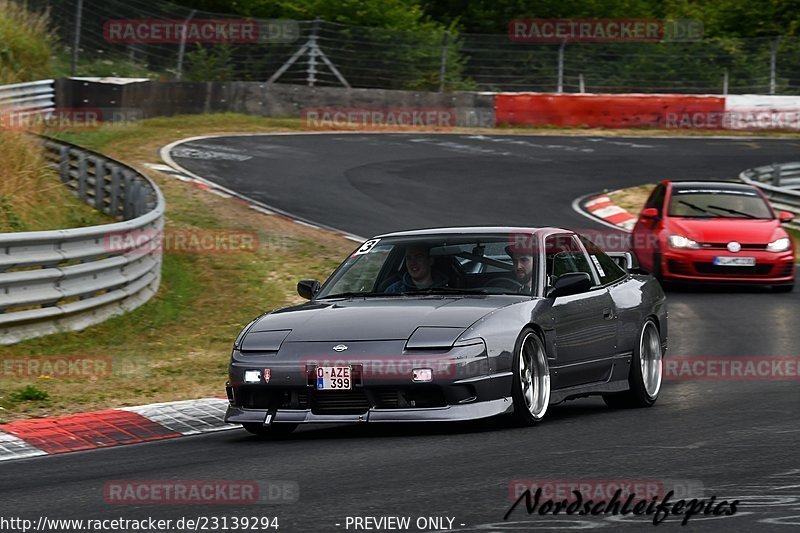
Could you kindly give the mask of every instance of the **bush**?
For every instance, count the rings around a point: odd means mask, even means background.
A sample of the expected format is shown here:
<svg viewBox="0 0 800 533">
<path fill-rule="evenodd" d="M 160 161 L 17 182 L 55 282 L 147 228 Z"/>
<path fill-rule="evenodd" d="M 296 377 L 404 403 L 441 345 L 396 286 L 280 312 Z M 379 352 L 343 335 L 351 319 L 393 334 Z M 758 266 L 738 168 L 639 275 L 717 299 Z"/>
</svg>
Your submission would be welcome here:
<svg viewBox="0 0 800 533">
<path fill-rule="evenodd" d="M 29 401 L 43 401 L 48 400 L 49 396 L 47 392 L 40 389 L 32 385 L 29 385 L 24 388 L 10 394 L 11 400 L 16 402 Z"/>
<path fill-rule="evenodd" d="M 53 38 L 48 28 L 48 15 L 44 13 L 34 13 L 26 9 L 23 5 L 11 0 L 0 0 L 0 84 L 4 84 L 31 81 L 50 77 L 50 59 L 52 54 L 51 45 Z"/>
</svg>

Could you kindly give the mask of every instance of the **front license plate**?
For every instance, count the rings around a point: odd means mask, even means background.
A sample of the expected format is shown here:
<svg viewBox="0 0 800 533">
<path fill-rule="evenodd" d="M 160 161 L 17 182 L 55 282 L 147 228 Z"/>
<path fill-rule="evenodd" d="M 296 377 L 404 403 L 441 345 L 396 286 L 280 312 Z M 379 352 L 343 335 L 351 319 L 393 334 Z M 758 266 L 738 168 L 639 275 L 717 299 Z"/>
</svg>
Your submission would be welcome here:
<svg viewBox="0 0 800 533">
<path fill-rule="evenodd" d="M 317 369 L 317 390 L 348 390 L 352 389 L 352 375 L 350 366 L 319 366 Z"/>
<path fill-rule="evenodd" d="M 719 256 L 715 257 L 713 263 L 720 266 L 734 266 L 751 267 L 756 265 L 756 257 L 737 257 L 723 256 Z"/>
</svg>

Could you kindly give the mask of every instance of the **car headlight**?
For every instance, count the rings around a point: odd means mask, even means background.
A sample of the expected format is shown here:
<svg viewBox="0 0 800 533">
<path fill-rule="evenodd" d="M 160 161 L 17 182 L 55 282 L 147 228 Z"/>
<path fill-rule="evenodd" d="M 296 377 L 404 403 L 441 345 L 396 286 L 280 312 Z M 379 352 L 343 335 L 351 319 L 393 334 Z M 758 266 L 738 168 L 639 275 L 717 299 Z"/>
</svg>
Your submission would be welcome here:
<svg viewBox="0 0 800 533">
<path fill-rule="evenodd" d="M 234 348 L 238 348 L 243 340 L 245 335 L 252 325 L 259 320 L 260 317 L 253 320 L 243 328 L 235 340 L 233 344 Z"/>
<path fill-rule="evenodd" d="M 772 252 L 782 252 L 790 249 L 791 245 L 790 239 L 786 237 L 780 238 L 772 242 L 768 243 L 767 247 L 767 251 Z"/>
<path fill-rule="evenodd" d="M 685 249 L 698 249 L 700 248 L 699 244 L 695 241 L 684 236 L 680 235 L 671 235 L 668 239 L 669 245 L 674 248 Z"/>
</svg>

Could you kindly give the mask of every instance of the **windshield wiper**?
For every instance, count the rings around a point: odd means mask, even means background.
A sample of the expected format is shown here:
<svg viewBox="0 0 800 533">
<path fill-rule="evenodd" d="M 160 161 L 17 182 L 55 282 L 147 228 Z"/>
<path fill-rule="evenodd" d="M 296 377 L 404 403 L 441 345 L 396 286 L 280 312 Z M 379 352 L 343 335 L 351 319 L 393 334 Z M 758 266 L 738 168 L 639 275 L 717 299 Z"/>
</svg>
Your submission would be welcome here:
<svg viewBox="0 0 800 533">
<path fill-rule="evenodd" d="M 332 294 L 321 297 L 316 299 L 342 298 L 359 297 L 366 297 L 385 296 L 390 297 L 401 296 L 401 293 L 370 292 L 341 292 L 343 293 Z"/>
<path fill-rule="evenodd" d="M 440 287 L 432 288 L 425 288 L 411 289 L 403 292 L 400 294 L 406 295 L 429 294 L 489 294 L 489 292 L 484 289 L 476 288 L 462 288 Z"/>
<path fill-rule="evenodd" d="M 684 201 L 679 199 L 678 203 L 685 205 L 689 207 L 698 211 L 706 213 L 713 216 L 717 215 L 714 213 L 689 202 Z"/>
<path fill-rule="evenodd" d="M 752 214 L 732 209 L 722 207 L 714 205 L 709 205 L 706 207 L 719 210 L 733 214 L 741 215 L 748 218 L 760 218 Z"/>
</svg>

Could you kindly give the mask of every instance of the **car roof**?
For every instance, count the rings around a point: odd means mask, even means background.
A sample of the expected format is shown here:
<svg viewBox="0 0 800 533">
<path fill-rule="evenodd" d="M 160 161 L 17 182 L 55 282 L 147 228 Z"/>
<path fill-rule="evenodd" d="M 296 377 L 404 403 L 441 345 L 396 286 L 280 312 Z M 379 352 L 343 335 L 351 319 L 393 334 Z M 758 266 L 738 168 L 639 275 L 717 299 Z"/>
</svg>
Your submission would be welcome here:
<svg viewBox="0 0 800 533">
<path fill-rule="evenodd" d="M 504 226 L 463 226 L 461 227 L 451 227 L 429 228 L 401 231 L 377 235 L 376 238 L 418 236 L 446 235 L 447 234 L 460 234 L 467 235 L 472 234 L 515 233 L 538 234 L 561 233 L 574 233 L 574 231 L 566 229 L 551 227 L 526 227 Z"/>
<path fill-rule="evenodd" d="M 726 190 L 747 191 L 752 191 L 756 188 L 751 185 L 738 182 L 727 181 L 697 180 L 676 181 L 668 180 L 665 182 L 670 184 L 674 190 L 691 189 L 697 188 Z"/>
</svg>

